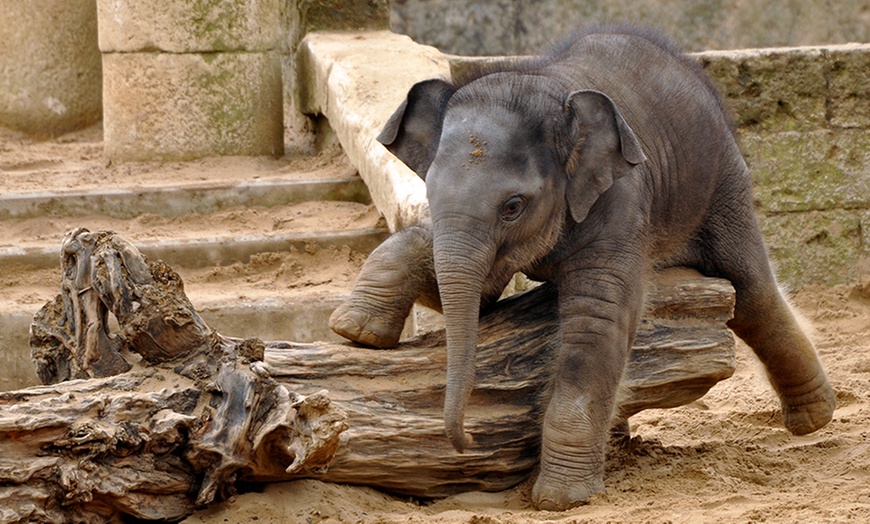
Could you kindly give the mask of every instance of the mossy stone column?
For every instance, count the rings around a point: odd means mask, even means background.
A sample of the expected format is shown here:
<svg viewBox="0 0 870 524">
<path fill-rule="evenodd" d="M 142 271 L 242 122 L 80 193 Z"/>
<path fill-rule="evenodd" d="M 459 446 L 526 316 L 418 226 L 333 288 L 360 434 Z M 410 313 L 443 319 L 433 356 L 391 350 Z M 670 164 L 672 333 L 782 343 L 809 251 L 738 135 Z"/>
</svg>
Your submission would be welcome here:
<svg viewBox="0 0 870 524">
<path fill-rule="evenodd" d="M 36 1 L 0 0 L 0 125 L 40 136 L 57 135 L 84 127 L 99 121 L 101 114 L 101 75 L 100 54 L 97 44 L 96 0 L 42 0 Z"/>
<path fill-rule="evenodd" d="M 279 0 L 98 0 L 99 45 L 103 55 L 104 144 L 106 156 L 111 160 L 131 161 L 154 160 L 181 160 L 217 155 L 283 155 L 282 84 L 279 43 L 280 25 Z"/>
</svg>

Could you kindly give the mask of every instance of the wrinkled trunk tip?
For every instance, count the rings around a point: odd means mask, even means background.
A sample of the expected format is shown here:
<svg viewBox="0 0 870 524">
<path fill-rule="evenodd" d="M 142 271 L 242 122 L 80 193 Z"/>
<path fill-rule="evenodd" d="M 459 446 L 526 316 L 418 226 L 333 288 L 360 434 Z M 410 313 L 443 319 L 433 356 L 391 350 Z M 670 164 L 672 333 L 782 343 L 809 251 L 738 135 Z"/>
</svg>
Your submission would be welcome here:
<svg viewBox="0 0 870 524">
<path fill-rule="evenodd" d="M 465 435 L 463 424 L 461 422 L 453 424 L 448 423 L 446 426 L 446 431 L 448 439 L 456 451 L 462 454 L 469 443 L 469 439 Z"/>
</svg>

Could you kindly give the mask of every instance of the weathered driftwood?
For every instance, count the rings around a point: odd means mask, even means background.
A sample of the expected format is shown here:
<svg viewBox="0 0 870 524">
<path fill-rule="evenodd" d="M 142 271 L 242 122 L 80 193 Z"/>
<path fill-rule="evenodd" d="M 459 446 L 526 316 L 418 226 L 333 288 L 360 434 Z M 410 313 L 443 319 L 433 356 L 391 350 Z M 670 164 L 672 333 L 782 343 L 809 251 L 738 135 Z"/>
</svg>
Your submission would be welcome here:
<svg viewBox="0 0 870 524">
<path fill-rule="evenodd" d="M 307 477 L 368 485 L 415 496 L 436 496 L 472 489 L 496 490 L 510 487 L 528 476 L 537 462 L 538 426 L 557 335 L 553 287 L 545 286 L 502 303 L 481 319 L 477 385 L 465 421 L 475 443 L 463 454 L 456 453 L 445 438 L 441 416 L 446 358 L 443 333 L 433 333 L 405 342 L 397 350 L 379 351 L 338 344 L 301 344 L 230 339 L 211 331 L 188 302 L 177 274 L 160 262 L 147 263 L 133 246 L 111 233 L 76 230 L 65 238 L 62 259 L 64 278 L 61 295 L 38 314 L 32 326 L 33 354 L 41 379 L 53 385 L 0 394 L 0 521 L 103 521 L 126 514 L 145 519 L 176 519 L 232 491 L 236 480 L 273 481 Z M 650 287 L 648 313 L 638 334 L 620 392 L 617 422 L 647 408 L 670 407 L 691 402 L 734 371 L 733 339 L 725 327 L 734 302 L 729 283 L 684 272 L 666 272 Z M 108 312 L 116 318 L 120 332 L 110 333 Z"/>
<path fill-rule="evenodd" d="M 546 398 L 551 355 L 558 342 L 555 289 L 548 284 L 501 302 L 497 309 L 482 317 L 480 327 L 476 386 L 466 413 L 465 427 L 475 443 L 462 454 L 456 453 L 445 437 L 442 414 L 446 363 L 446 344 L 443 330 L 404 342 L 397 350 L 377 351 L 343 345 L 267 343 L 266 360 L 274 377 L 291 390 L 304 394 L 322 387 L 330 390 L 330 396 L 348 415 L 348 426 L 333 462 L 318 478 L 331 481 L 370 485 L 409 495 L 437 497 L 468 490 L 502 490 L 526 479 L 538 462 L 539 424 Z M 734 293 L 728 281 L 700 277 L 697 273 L 680 269 L 659 273 L 647 296 L 647 314 L 638 331 L 618 398 L 618 409 L 614 425 L 643 410 L 681 406 L 700 398 L 716 383 L 731 376 L 735 367 L 733 335 L 724 325 L 732 317 Z M 286 478 L 279 475 L 261 480 Z"/>
<path fill-rule="evenodd" d="M 270 377 L 263 362 L 262 341 L 229 339 L 211 331 L 186 299 L 179 276 L 161 262 L 147 264 L 136 248 L 111 232 L 91 233 L 80 229 L 67 234 L 62 247 L 62 294 L 41 309 L 31 327 L 31 347 L 40 378 L 53 385 L 0 394 L 0 522 L 105 522 L 126 514 L 145 519 L 178 520 L 204 505 L 231 492 L 237 479 L 251 472 L 282 467 L 287 475 L 326 466 L 339 443 L 338 436 L 345 428 L 345 415 L 320 393 L 304 397 L 289 391 Z M 109 334 L 109 311 L 117 318 L 121 333 Z"/>
</svg>

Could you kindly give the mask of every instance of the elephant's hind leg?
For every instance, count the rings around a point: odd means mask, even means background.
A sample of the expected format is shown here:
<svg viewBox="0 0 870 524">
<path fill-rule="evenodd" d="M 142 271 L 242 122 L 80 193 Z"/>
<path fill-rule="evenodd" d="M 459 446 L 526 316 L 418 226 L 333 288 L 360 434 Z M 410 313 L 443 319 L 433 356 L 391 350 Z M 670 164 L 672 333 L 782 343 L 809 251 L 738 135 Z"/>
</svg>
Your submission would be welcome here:
<svg viewBox="0 0 870 524">
<path fill-rule="evenodd" d="M 436 308 L 440 307 L 432 257 L 432 241 L 431 232 L 421 227 L 411 227 L 393 235 L 371 253 L 362 268 L 350 298 L 333 312 L 329 320 L 329 327 L 341 336 L 362 344 L 379 348 L 396 347 L 406 319 L 415 301 L 419 301 L 425 305 Z"/>
<path fill-rule="evenodd" d="M 712 276 L 719 276 L 730 280 L 736 291 L 735 316 L 727 325 L 751 347 L 765 366 L 771 383 L 781 401 L 784 425 L 794 434 L 801 435 L 818 430 L 830 421 L 836 404 L 835 395 L 818 358 L 813 344 L 801 328 L 791 308 L 781 294 L 768 260 L 761 234 L 754 215 L 747 185 L 743 198 L 723 202 L 716 208 L 698 237 L 702 270 Z"/>
</svg>

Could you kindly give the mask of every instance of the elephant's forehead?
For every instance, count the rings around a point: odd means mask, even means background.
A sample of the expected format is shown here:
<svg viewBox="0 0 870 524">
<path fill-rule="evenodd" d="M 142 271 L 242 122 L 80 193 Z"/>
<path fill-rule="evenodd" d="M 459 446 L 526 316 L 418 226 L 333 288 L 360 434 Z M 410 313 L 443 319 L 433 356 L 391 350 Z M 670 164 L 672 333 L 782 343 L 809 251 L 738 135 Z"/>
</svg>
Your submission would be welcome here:
<svg viewBox="0 0 870 524">
<path fill-rule="evenodd" d="M 479 112 L 465 108 L 450 113 L 445 118 L 438 154 L 459 162 L 471 166 L 479 165 L 488 161 L 509 159 L 527 146 L 517 116 L 508 112 L 482 107 Z"/>
</svg>

